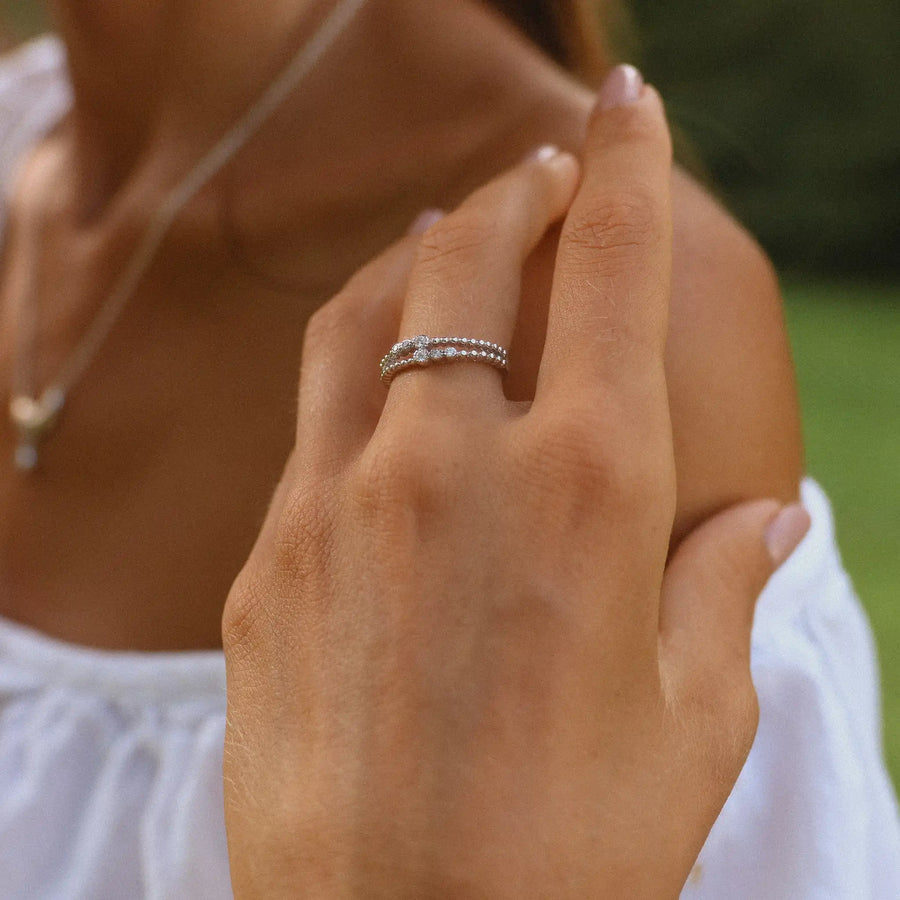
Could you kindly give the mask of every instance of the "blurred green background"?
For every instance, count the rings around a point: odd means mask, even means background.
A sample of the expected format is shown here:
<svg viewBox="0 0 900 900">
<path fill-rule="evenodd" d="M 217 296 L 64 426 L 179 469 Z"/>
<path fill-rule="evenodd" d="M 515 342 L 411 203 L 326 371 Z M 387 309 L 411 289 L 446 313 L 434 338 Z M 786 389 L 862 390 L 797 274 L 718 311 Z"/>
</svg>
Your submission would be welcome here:
<svg viewBox="0 0 900 900">
<path fill-rule="evenodd" d="M 900 3 L 893 0 L 636 0 L 629 6 L 635 23 L 631 55 L 665 94 L 670 114 L 695 148 L 727 204 L 760 239 L 784 275 L 787 318 L 793 342 L 803 404 L 809 473 L 823 483 L 833 502 L 844 559 L 875 627 L 883 671 L 886 747 L 894 781 L 900 784 L 900 499 L 897 471 L 900 460 L 900 107 L 894 98 L 900 66 Z M 0 0 L 0 17 L 11 44 L 41 27 L 31 0 Z"/>
<path fill-rule="evenodd" d="M 894 784 L 900 786 L 900 367 L 900 106 L 896 93 L 900 68 L 900 2 L 885 0 L 632 0 L 635 56 L 650 79 L 662 88 L 671 117 L 692 144 L 728 206 L 757 235 L 782 272 L 788 319 L 803 406 L 808 472 L 826 488 L 834 507 L 838 536 L 845 562 L 874 627 L 882 669 L 885 745 Z"/>
</svg>

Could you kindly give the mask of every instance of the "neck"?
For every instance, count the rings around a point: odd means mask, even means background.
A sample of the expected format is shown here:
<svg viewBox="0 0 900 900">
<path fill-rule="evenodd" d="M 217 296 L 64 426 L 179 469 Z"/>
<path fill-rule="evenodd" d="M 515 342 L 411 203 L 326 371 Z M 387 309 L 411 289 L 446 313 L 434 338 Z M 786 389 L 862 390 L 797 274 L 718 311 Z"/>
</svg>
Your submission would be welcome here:
<svg viewBox="0 0 900 900">
<path fill-rule="evenodd" d="M 369 0 L 337 42 L 230 169 L 228 186 L 240 185 L 241 197 L 229 196 L 229 211 L 270 217 L 268 222 L 245 217 L 248 233 L 265 236 L 267 224 L 282 230 L 286 221 L 303 225 L 306 235 L 326 221 L 335 232 L 347 236 L 347 222 L 373 221 L 401 196 L 409 208 L 394 211 L 397 220 L 415 211 L 415 206 L 454 201 L 521 151 L 505 130 L 521 124 L 553 92 L 570 89 L 553 66 L 545 64 L 498 19 L 470 0 L 434 4 L 420 0 Z M 54 0 L 57 22 L 68 49 L 75 101 L 72 119 L 70 179 L 73 209 L 103 214 L 123 187 L 141 184 L 144 198 L 179 180 L 260 95 L 336 5 L 338 0 L 140 0 L 123 4 L 109 0 Z M 468 172 L 469 182 L 454 183 L 454 168 Z M 546 137 L 539 133 L 517 137 L 536 142 Z M 383 238 L 372 236 L 370 250 Z"/>
<path fill-rule="evenodd" d="M 256 97 L 300 44 L 306 41 L 336 0 L 216 0 L 139 0 L 123 4 L 113 0 L 52 0 L 52 11 L 58 31 L 66 44 L 69 70 L 75 96 L 70 124 L 74 142 L 73 174 L 83 194 L 101 205 L 157 145 L 176 135 L 187 157 L 219 136 Z"/>
</svg>

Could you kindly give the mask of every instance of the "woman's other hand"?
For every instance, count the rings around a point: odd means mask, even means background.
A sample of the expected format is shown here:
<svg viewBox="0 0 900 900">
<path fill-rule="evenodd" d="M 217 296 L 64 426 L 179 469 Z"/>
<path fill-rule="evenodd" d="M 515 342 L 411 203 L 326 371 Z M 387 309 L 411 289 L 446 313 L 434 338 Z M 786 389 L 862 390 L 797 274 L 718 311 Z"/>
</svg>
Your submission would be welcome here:
<svg viewBox="0 0 900 900">
<path fill-rule="evenodd" d="M 584 170 L 567 154 L 542 153 L 488 185 L 419 238 L 407 238 L 357 275 L 309 324 L 301 374 L 297 441 L 256 546 L 230 594 L 223 623 L 229 706 L 225 764 L 226 810 L 234 889 L 237 897 L 675 897 L 740 771 L 755 733 L 757 713 L 749 666 L 750 630 L 756 596 L 809 524 L 802 510 L 763 500 L 727 510 L 689 535 L 666 566 L 675 501 L 675 473 L 664 365 L 671 264 L 670 141 L 660 98 L 621 68 L 605 88 L 589 131 Z M 496 369 L 461 361 L 400 373 L 387 393 L 377 378 L 377 362 L 399 335 L 464 335 L 508 345 L 515 327 L 523 262 L 548 229 L 565 216 L 534 403 L 506 401 Z"/>
</svg>

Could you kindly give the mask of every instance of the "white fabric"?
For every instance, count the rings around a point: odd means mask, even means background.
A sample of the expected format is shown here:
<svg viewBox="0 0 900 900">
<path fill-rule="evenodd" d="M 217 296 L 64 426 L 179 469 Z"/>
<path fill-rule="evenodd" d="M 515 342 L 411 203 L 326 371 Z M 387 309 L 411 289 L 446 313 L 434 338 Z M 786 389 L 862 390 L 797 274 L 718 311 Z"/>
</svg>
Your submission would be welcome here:
<svg viewBox="0 0 900 900">
<path fill-rule="evenodd" d="M 221 761 L 224 726 L 224 664 L 219 653 L 173 654 L 116 653 L 73 647 L 0 619 L 0 898 L 7 900 L 213 900 L 230 896 L 222 811 Z M 894 900 L 900 899 L 900 828 L 894 796 L 882 762 L 877 676 L 871 634 L 835 547 L 829 503 L 816 482 L 806 478 L 801 490 L 814 522 L 809 536 L 761 596 L 754 633 L 753 668 L 762 711 L 758 737 L 746 767 L 683 892 L 685 900 Z M 7 188 L 17 159 L 30 142 L 63 114 L 70 100 L 59 42 L 44 38 L 0 64 L 0 185 Z"/>
</svg>

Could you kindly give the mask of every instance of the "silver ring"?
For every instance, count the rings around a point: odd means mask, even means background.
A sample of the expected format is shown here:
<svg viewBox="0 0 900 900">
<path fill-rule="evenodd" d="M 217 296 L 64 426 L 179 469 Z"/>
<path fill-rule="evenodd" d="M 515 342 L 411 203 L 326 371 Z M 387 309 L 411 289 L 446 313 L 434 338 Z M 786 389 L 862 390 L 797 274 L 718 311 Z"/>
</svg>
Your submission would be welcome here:
<svg viewBox="0 0 900 900">
<path fill-rule="evenodd" d="M 493 366 L 504 373 L 508 372 L 508 357 L 507 350 L 499 345 L 489 341 L 459 337 L 430 337 L 422 334 L 396 343 L 380 362 L 381 380 L 388 386 L 395 376 L 401 372 L 416 367 L 425 367 L 437 363 L 461 361 L 481 362 Z"/>
</svg>

